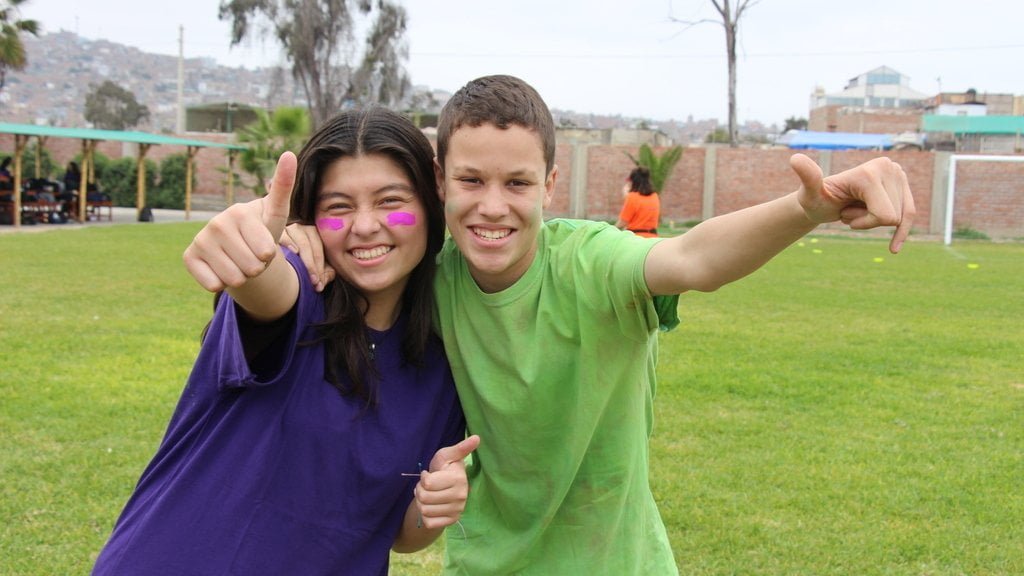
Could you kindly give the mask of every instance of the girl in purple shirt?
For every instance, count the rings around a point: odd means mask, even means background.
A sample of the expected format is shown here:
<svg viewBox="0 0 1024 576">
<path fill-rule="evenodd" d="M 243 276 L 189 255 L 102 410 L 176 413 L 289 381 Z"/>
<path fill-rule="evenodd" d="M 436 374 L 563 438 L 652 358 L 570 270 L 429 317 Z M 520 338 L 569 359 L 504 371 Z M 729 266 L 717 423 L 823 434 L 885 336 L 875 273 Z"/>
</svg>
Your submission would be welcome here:
<svg viewBox="0 0 1024 576">
<path fill-rule="evenodd" d="M 433 174 L 433 151 L 425 136 L 406 119 L 382 108 L 341 113 L 316 132 L 298 156 L 283 154 L 267 197 L 230 207 L 207 224 L 184 253 L 185 266 L 202 287 L 222 294 L 191 375 L 157 453 L 143 473 L 94 568 L 93 575 L 387 574 L 390 551 L 409 552 L 425 548 L 461 516 L 468 490 L 463 460 L 480 443 L 476 435 L 464 440 L 465 424 L 442 345 L 432 331 L 434 259 L 443 242 L 443 216 Z M 318 226 L 326 260 L 339 274 L 326 285 L 291 252 L 278 247 L 277 241 L 289 220 Z M 238 228 L 258 217 L 266 230 L 247 230 L 243 242 Z"/>
</svg>

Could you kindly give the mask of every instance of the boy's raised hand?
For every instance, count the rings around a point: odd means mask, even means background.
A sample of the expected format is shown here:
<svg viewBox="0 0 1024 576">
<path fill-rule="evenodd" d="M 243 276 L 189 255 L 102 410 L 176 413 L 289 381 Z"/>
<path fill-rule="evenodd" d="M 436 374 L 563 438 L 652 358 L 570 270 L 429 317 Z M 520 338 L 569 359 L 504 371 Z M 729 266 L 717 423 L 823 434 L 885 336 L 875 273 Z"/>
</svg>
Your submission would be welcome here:
<svg viewBox="0 0 1024 576">
<path fill-rule="evenodd" d="M 790 165 L 800 178 L 802 185 L 798 195 L 799 201 L 809 219 L 818 224 L 840 220 L 854 229 L 867 229 L 883 226 L 896 226 L 889 248 L 892 253 L 897 253 L 910 232 L 916 210 L 906 175 L 899 165 L 886 157 L 877 158 L 840 173 L 823 178 L 822 171 L 813 160 L 802 154 L 796 154 L 790 158 Z"/>
<path fill-rule="evenodd" d="M 288 224 L 280 238 L 281 245 L 288 248 L 293 252 L 299 255 L 311 276 L 311 280 L 317 292 L 321 292 L 325 286 L 335 278 L 336 272 L 326 260 L 322 242 L 319 232 L 315 226 L 298 223 Z"/>
<path fill-rule="evenodd" d="M 239 287 L 263 272 L 278 253 L 277 243 L 287 223 L 292 190 L 295 179 L 297 159 L 293 153 L 286 152 L 280 156 L 267 196 L 246 203 L 232 205 L 212 219 L 196 236 L 183 255 L 186 268 L 202 287 L 212 292 Z"/>
<path fill-rule="evenodd" d="M 428 470 L 421 472 L 420 480 L 415 489 L 415 498 L 424 526 L 428 528 L 439 528 L 456 523 L 464 509 L 469 490 L 465 467 L 465 458 L 479 446 L 480 440 L 479 436 L 473 435 L 455 445 L 443 448 L 437 451 L 431 461 Z"/>
</svg>

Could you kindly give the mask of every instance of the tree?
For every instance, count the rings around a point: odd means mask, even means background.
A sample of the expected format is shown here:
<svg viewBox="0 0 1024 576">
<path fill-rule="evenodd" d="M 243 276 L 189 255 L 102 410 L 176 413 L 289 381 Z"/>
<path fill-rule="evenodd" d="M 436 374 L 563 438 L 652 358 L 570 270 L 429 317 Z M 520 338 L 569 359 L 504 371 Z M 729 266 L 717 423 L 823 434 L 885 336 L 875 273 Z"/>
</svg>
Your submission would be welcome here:
<svg viewBox="0 0 1024 576">
<path fill-rule="evenodd" d="M 667 150 L 660 156 L 656 155 L 648 144 L 642 144 L 639 149 L 637 157 L 629 156 L 637 166 L 647 168 L 650 173 L 651 184 L 654 190 L 660 193 L 663 189 L 675 166 L 681 158 L 683 151 L 682 147 L 677 145 Z"/>
<path fill-rule="evenodd" d="M 38 140 L 28 146 L 23 156 L 23 163 L 22 172 L 23 176 L 34 176 L 36 172 L 36 166 L 37 146 L 40 163 L 39 172 L 40 177 L 49 179 L 57 174 L 61 167 L 57 165 L 49 151 L 44 147 L 40 147 Z"/>
<path fill-rule="evenodd" d="M 115 206 L 124 207 L 134 207 L 137 203 L 137 162 L 135 158 L 127 157 L 108 160 L 103 168 L 101 181 L 97 182 L 100 191 L 107 193 L 111 198 Z M 146 190 L 156 189 L 157 163 L 150 159 L 144 159 L 145 166 Z"/>
<path fill-rule="evenodd" d="M 183 153 L 177 153 L 164 157 L 159 164 L 159 179 L 156 186 L 149 195 L 146 204 L 152 208 L 167 208 L 180 210 L 185 208 L 185 198 L 187 183 L 187 155 Z M 192 187 L 196 185 L 196 176 L 193 170 L 192 179 Z"/>
<path fill-rule="evenodd" d="M 237 142 L 248 147 L 239 156 L 239 168 L 255 177 L 255 182 L 251 189 L 258 195 L 266 194 L 266 183 L 275 170 L 277 160 L 284 151 L 300 149 L 310 133 L 311 123 L 309 115 L 305 109 L 293 107 L 280 107 L 271 114 L 261 109 L 255 109 L 257 120 L 237 131 Z"/>
<path fill-rule="evenodd" d="M 799 118 L 792 116 L 785 119 L 784 124 L 783 133 L 784 133 L 790 130 L 806 130 L 808 126 L 808 120 L 805 118 Z"/>
<path fill-rule="evenodd" d="M 739 23 L 747 9 L 757 4 L 761 0 L 735 0 L 735 11 L 730 0 L 710 0 L 719 14 L 720 20 L 705 19 L 694 21 L 680 20 L 670 16 L 672 21 L 684 24 L 688 27 L 707 22 L 717 23 L 723 26 L 726 42 L 728 66 L 728 130 L 730 147 L 736 147 L 738 143 L 738 126 L 736 116 L 736 45 Z"/>
<path fill-rule="evenodd" d="M 27 58 L 25 48 L 21 38 L 23 32 L 38 36 L 39 24 L 34 20 L 18 20 L 19 7 L 29 0 L 6 0 L 0 3 L 0 92 L 6 83 L 6 75 L 9 70 L 18 71 L 24 70 L 27 65 Z"/>
<path fill-rule="evenodd" d="M 729 142 L 729 132 L 724 128 L 718 127 L 706 135 L 705 140 L 706 143 L 724 144 Z"/>
<path fill-rule="evenodd" d="M 303 86 L 314 125 L 321 125 L 346 105 L 376 103 L 395 105 L 408 89 L 411 83 L 402 63 L 408 57 L 408 49 L 404 39 L 407 17 L 405 9 L 390 0 L 220 0 L 219 19 L 232 21 L 231 45 L 236 45 L 251 34 L 257 21 L 264 21 L 263 33 L 272 32 L 292 67 L 293 77 Z M 360 43 L 358 30 L 368 30 Z M 365 19 L 366 23 L 357 23 L 357 19 Z"/>
<path fill-rule="evenodd" d="M 96 128 L 112 130 L 123 130 L 134 127 L 149 117 L 149 111 L 147 107 L 138 103 L 133 93 L 119 86 L 108 79 L 98 86 L 90 86 L 91 90 L 86 96 L 84 115 L 85 120 L 93 124 Z"/>
</svg>

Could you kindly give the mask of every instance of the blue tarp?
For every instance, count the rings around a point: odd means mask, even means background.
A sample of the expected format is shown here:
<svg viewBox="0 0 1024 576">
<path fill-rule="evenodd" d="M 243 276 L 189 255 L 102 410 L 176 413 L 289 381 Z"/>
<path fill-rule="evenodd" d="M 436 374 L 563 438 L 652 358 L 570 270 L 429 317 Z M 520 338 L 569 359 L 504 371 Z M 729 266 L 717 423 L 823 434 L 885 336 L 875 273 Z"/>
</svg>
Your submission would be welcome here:
<svg viewBox="0 0 1024 576">
<path fill-rule="evenodd" d="M 872 149 L 879 150 L 892 148 L 893 144 L 891 136 L 886 134 L 867 134 L 859 133 L 825 132 L 790 130 L 783 135 L 778 141 L 792 149 L 817 149 L 832 150 L 855 149 Z"/>
</svg>

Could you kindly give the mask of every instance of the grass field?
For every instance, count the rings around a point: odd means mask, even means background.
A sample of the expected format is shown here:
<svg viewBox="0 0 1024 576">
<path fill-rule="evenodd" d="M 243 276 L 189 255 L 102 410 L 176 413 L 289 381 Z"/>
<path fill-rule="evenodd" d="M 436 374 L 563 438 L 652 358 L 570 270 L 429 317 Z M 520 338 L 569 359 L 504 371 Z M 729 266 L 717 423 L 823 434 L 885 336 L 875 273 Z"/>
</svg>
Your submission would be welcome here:
<svg viewBox="0 0 1024 576">
<path fill-rule="evenodd" d="M 1024 245 L 965 241 L 952 246 L 911 241 L 900 256 L 889 256 L 882 240 L 823 237 L 807 238 L 747 279 L 712 294 L 687 294 L 681 298 L 681 328 L 662 336 L 656 425 L 651 443 L 653 484 L 682 575 L 1024 575 Z M 185 274 L 179 255 L 200 224 L 134 225 L 0 235 L 0 573 L 23 575 L 86 574 L 133 486 L 160 439 L 197 349 L 199 333 L 209 315 L 212 299 Z M 440 564 L 440 546 L 425 553 L 393 558 L 393 575 L 435 574 Z"/>
</svg>

